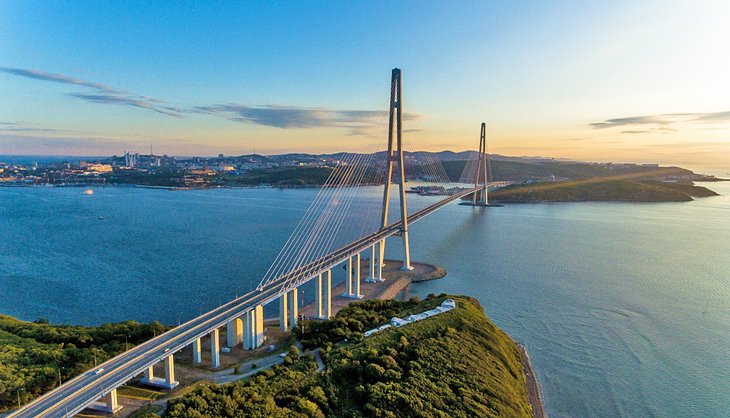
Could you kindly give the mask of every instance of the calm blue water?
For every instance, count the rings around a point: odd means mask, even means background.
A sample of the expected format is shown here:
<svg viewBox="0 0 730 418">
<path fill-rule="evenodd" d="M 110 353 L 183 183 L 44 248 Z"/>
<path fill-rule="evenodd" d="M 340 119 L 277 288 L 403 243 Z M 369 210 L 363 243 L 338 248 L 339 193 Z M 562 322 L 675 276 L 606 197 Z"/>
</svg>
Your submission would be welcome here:
<svg viewBox="0 0 730 418">
<path fill-rule="evenodd" d="M 469 294 L 480 300 L 491 319 L 529 349 L 544 392 L 548 413 L 553 417 L 730 417 L 730 183 L 708 185 L 724 195 L 688 203 L 636 204 L 601 203 L 518 205 L 486 209 L 451 205 L 411 226 L 413 259 L 439 263 L 449 271 L 448 278 L 414 286 L 413 292 L 422 295 L 445 292 Z M 0 312 L 31 320 L 42 316 L 54 322 L 92 324 L 129 319 L 178 323 L 252 288 L 268 267 L 313 198 L 316 191 L 259 189 L 170 192 L 162 190 L 115 188 L 96 189 L 93 196 L 82 195 L 82 190 L 53 188 L 13 189 L 0 188 Z M 400 256 L 398 238 L 388 248 L 391 258 Z M 415 196 L 412 207 L 427 203 Z"/>
</svg>

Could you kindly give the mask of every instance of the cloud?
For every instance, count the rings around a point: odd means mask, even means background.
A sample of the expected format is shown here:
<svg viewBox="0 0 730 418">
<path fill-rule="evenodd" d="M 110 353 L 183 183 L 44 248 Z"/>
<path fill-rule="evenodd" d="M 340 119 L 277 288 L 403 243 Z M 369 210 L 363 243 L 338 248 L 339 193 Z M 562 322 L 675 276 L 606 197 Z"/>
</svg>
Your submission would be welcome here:
<svg viewBox="0 0 730 418">
<path fill-rule="evenodd" d="M 68 96 L 94 103 L 98 103 L 128 106 L 149 110 L 165 115 L 177 117 L 181 117 L 181 110 L 170 106 L 164 106 L 165 101 L 148 96 L 135 94 L 100 83 L 88 81 L 61 74 L 54 74 L 36 70 L 5 67 L 0 67 L 0 72 L 33 79 L 89 88 L 95 91 L 94 93 L 67 93 Z"/>
<path fill-rule="evenodd" d="M 165 106 L 159 106 L 149 101 L 142 100 L 126 96 L 120 96 L 109 94 L 95 94 L 69 93 L 68 96 L 82 99 L 89 102 L 106 104 L 131 106 L 134 107 L 151 110 L 158 113 L 176 117 L 182 117 L 180 114 L 181 109 Z"/>
<path fill-rule="evenodd" d="M 0 67 L 0 71 L 24 77 L 40 80 L 87 87 L 101 91 L 112 93 L 125 93 L 122 91 L 100 83 L 91 82 L 75 78 L 60 74 L 49 73 L 37 70 L 5 67 Z"/>
<path fill-rule="evenodd" d="M 0 127 L 0 131 L 7 132 L 64 132 L 64 130 L 45 128 L 23 127 L 4 128 Z"/>
<path fill-rule="evenodd" d="M 187 114 L 204 114 L 218 116 L 234 122 L 266 126 L 284 129 L 301 129 L 325 127 L 347 129 L 350 135 L 368 135 L 379 125 L 387 125 L 388 111 L 354 110 L 342 110 L 314 107 L 267 105 L 222 104 L 188 107 L 179 107 L 168 105 L 164 100 L 128 92 L 108 85 L 84 80 L 61 74 L 49 73 L 37 70 L 5 67 L 0 67 L 0 72 L 28 78 L 88 88 L 92 92 L 74 92 L 65 94 L 70 97 L 91 103 L 132 107 L 155 112 L 166 116 L 181 117 Z M 418 114 L 404 113 L 403 120 L 407 121 L 420 118 Z"/>
<path fill-rule="evenodd" d="M 730 122 L 730 111 L 726 111 L 722 112 L 708 113 L 700 114 L 696 114 L 697 117 L 694 120 L 698 122 L 706 122 L 710 123 L 721 122 Z"/>
<path fill-rule="evenodd" d="M 25 122 L 4 122 L 0 121 L 0 132 L 69 132 L 61 129 L 46 128 L 29 125 Z"/>
<path fill-rule="evenodd" d="M 321 108 L 294 106 L 260 105 L 226 104 L 218 104 L 209 106 L 194 106 L 194 112 L 222 117 L 235 122 L 254 124 L 284 129 L 300 129 L 324 127 L 344 128 L 349 130 L 351 135 L 367 135 L 371 129 L 386 120 L 388 111 L 350 110 L 341 110 Z M 407 113 L 402 117 L 406 120 L 418 119 L 419 115 Z"/>
<path fill-rule="evenodd" d="M 588 125 L 596 129 L 619 128 L 651 125 L 646 129 L 631 129 L 620 132 L 626 134 L 651 133 L 672 133 L 678 131 L 670 125 L 677 123 L 726 123 L 730 122 L 730 111 L 723 111 L 721 112 L 693 113 L 672 113 L 655 115 L 627 117 L 610 119 L 600 122 L 591 123 Z"/>
<path fill-rule="evenodd" d="M 603 122 L 592 123 L 589 125 L 596 129 L 603 129 L 607 128 L 649 124 L 661 126 L 671 123 L 671 121 L 662 117 L 663 115 L 657 116 L 640 116 L 619 118 L 609 119 Z"/>
</svg>

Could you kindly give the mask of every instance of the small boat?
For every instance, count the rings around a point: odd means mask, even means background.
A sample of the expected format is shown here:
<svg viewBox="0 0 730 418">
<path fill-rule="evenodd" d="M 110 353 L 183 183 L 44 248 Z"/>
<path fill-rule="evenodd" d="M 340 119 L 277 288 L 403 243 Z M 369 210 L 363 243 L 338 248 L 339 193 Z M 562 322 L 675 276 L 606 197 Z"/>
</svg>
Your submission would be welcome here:
<svg viewBox="0 0 730 418">
<path fill-rule="evenodd" d="M 98 216 L 98 220 L 104 220 L 105 219 L 104 216 Z"/>
</svg>

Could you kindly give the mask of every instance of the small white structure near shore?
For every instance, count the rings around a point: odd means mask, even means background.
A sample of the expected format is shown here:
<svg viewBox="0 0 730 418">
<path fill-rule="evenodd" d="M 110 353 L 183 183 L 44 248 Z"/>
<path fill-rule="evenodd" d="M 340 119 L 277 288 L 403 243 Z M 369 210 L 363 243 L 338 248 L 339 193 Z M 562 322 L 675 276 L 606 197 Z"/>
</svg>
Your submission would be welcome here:
<svg viewBox="0 0 730 418">
<path fill-rule="evenodd" d="M 417 314 L 413 314 L 403 319 L 396 317 L 391 318 L 388 324 L 385 324 L 377 328 L 370 330 L 364 332 L 364 336 L 368 337 L 373 334 L 384 330 L 391 327 L 400 327 L 415 322 L 446 312 L 455 308 L 457 303 L 452 299 L 446 299 L 441 304 L 441 305 L 433 309 Z"/>
</svg>

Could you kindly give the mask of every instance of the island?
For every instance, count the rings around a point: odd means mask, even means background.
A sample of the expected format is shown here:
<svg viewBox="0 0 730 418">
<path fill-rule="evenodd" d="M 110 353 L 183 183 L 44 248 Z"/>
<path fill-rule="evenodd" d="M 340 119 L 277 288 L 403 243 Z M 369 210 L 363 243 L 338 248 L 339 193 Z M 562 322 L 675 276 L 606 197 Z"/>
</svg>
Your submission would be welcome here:
<svg viewBox="0 0 730 418">
<path fill-rule="evenodd" d="M 571 202 L 605 201 L 628 202 L 682 202 L 691 201 L 696 197 L 703 197 L 716 196 L 715 192 L 707 188 L 695 185 L 691 182 L 667 182 L 648 180 L 618 180 L 602 178 L 594 178 L 580 181 L 548 182 L 538 182 L 522 184 L 515 184 L 495 191 L 489 194 L 489 202 L 510 203 Z"/>
</svg>

